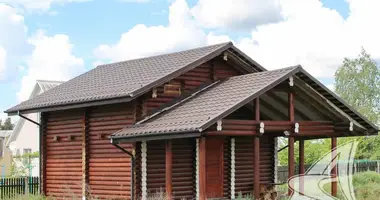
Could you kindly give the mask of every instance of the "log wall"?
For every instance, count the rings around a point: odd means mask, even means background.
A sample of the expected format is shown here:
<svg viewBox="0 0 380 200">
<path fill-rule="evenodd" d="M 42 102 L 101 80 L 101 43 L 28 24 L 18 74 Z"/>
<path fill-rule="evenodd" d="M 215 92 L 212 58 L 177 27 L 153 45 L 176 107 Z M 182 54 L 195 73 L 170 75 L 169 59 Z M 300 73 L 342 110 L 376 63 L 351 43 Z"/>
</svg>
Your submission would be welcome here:
<svg viewBox="0 0 380 200">
<path fill-rule="evenodd" d="M 83 120 L 84 113 L 83 110 L 73 110 L 75 111 L 57 112 L 46 114 L 47 121 L 46 119 L 45 145 L 46 143 L 44 152 L 46 152 L 44 159 L 45 166 L 44 189 L 47 195 L 57 197 L 71 197 L 78 198 L 82 196 L 82 142 Z"/>
<path fill-rule="evenodd" d="M 252 193 L 253 189 L 253 181 L 254 177 L 253 164 L 253 137 L 236 137 L 235 146 L 235 184 L 235 191 L 237 196 L 240 192 L 244 194 L 248 194 Z M 274 145 L 274 138 L 268 136 L 264 135 L 260 137 L 260 183 L 274 183 L 274 153 L 273 149 Z"/>
<path fill-rule="evenodd" d="M 219 60 L 213 60 L 197 67 L 185 73 L 174 79 L 169 83 L 173 84 L 177 84 L 181 85 L 182 89 L 182 93 L 189 92 L 199 87 L 203 84 L 217 80 L 227 78 L 241 74 L 241 73 L 223 61 Z M 148 93 L 144 102 L 145 113 L 149 114 L 162 105 L 171 101 L 179 96 L 175 94 L 171 93 L 164 93 L 165 84 L 156 88 L 157 92 L 157 97 L 155 98 L 152 97 L 152 93 Z"/>
<path fill-rule="evenodd" d="M 89 191 L 91 196 L 103 198 L 121 198 L 126 199 L 131 197 L 131 159 L 129 155 L 116 148 L 110 143 L 109 136 L 113 133 L 135 122 L 133 104 L 118 104 L 116 105 L 92 108 L 89 114 L 89 157 Z M 122 144 L 121 146 L 129 151 L 133 150 L 131 144 Z"/>
</svg>

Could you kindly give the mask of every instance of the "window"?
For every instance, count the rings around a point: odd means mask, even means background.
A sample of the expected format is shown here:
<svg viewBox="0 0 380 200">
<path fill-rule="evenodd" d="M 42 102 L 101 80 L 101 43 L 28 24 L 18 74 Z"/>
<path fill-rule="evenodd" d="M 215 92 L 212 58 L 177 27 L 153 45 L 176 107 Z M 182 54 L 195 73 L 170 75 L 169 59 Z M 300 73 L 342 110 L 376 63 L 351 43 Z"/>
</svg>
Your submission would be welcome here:
<svg viewBox="0 0 380 200">
<path fill-rule="evenodd" d="M 164 85 L 164 94 L 180 96 L 182 91 L 181 83 L 172 81 Z"/>
</svg>

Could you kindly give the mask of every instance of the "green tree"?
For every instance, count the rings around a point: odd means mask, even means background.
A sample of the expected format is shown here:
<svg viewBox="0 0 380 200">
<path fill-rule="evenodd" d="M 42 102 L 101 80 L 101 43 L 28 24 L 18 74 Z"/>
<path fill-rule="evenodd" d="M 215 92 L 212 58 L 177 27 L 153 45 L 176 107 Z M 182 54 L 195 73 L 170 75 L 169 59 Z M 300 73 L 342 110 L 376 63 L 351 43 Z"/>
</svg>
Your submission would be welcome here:
<svg viewBox="0 0 380 200">
<path fill-rule="evenodd" d="M 342 65 L 337 70 L 335 74 L 335 92 L 347 102 L 370 120 L 373 122 L 378 124 L 380 121 L 380 70 L 375 61 L 373 61 L 368 53 L 362 48 L 358 58 L 353 59 L 345 58 Z M 358 159 L 380 159 L 380 137 L 376 136 L 377 137 L 363 137 L 359 138 L 360 142 L 356 155 Z"/>
<path fill-rule="evenodd" d="M 11 121 L 11 118 L 7 118 L 3 124 L 2 125 L 0 120 L 1 131 L 2 130 L 13 130 L 14 126 Z"/>
</svg>

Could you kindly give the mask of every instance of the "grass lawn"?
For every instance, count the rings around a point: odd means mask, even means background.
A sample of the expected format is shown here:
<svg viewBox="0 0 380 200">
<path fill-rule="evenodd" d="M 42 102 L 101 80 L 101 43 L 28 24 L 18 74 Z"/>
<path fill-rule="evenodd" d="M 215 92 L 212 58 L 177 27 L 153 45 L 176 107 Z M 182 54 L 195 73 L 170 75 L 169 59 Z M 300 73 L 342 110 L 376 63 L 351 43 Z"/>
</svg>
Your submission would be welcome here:
<svg viewBox="0 0 380 200">
<path fill-rule="evenodd" d="M 380 174 L 379 174 L 375 172 L 369 172 L 371 171 L 367 172 L 364 172 L 356 174 L 353 177 L 353 184 L 355 195 L 357 200 L 373 200 L 380 199 Z M 282 185 L 278 187 L 279 192 L 283 194 L 287 193 L 287 185 Z M 326 192 L 330 193 L 331 189 L 330 183 L 323 186 L 323 187 Z M 340 190 L 338 187 L 338 199 L 342 199 L 343 200 L 345 199 L 340 192 Z"/>
</svg>

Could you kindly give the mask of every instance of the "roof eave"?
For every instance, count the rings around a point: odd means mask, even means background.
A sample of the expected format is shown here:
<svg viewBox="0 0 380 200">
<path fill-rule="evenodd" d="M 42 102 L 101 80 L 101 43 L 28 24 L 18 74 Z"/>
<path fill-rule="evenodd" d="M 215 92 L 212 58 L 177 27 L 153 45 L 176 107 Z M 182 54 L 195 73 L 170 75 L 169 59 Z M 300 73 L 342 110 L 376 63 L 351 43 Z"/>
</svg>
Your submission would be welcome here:
<svg viewBox="0 0 380 200">
<path fill-rule="evenodd" d="M 329 94 L 329 95 L 333 96 L 333 98 L 337 99 L 339 102 L 349 109 L 349 110 L 362 119 L 368 124 L 375 130 L 378 132 L 379 132 L 379 127 L 378 127 L 367 118 L 358 112 L 353 108 L 349 105 L 341 98 L 336 94 L 330 90 L 330 89 L 325 86 L 318 80 L 311 75 L 305 70 L 301 68 L 300 72 L 307 76 L 310 79 Z"/>
<path fill-rule="evenodd" d="M 162 140 L 174 139 L 191 138 L 200 137 L 202 133 L 201 133 L 200 129 L 199 131 L 182 131 L 166 133 L 159 133 L 146 135 L 130 136 L 120 136 L 114 137 L 116 136 L 111 136 L 110 139 L 112 144 L 126 143 L 142 141 Z"/>
<path fill-rule="evenodd" d="M 7 116 L 12 116 L 20 114 L 36 113 L 41 112 L 46 112 L 64 110 L 77 108 L 81 108 L 95 106 L 105 105 L 110 104 L 123 103 L 132 101 L 134 99 L 129 96 L 126 97 L 116 98 L 111 99 L 94 101 L 79 103 L 69 104 L 56 106 L 52 106 L 39 108 L 34 109 L 16 110 L 12 110 L 10 109 L 5 111 L 3 111 L 9 115 Z"/>
</svg>

